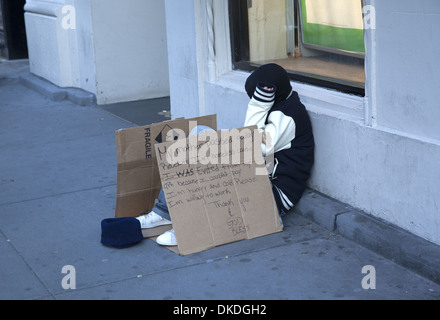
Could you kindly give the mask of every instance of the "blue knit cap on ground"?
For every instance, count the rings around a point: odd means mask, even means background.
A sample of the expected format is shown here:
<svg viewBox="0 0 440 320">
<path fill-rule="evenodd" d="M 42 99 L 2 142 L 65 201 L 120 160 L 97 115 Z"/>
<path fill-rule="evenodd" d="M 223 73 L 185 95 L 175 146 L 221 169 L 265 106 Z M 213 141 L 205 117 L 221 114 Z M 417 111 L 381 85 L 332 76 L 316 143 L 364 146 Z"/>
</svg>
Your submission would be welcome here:
<svg viewBox="0 0 440 320">
<path fill-rule="evenodd" d="M 111 246 L 119 249 L 128 248 L 137 244 L 143 240 L 143 236 L 140 223 L 137 219 L 129 217 L 125 217 L 123 218 L 111 218 L 102 220 L 101 225 L 102 232 L 101 237 L 101 243 L 107 246 Z"/>
</svg>

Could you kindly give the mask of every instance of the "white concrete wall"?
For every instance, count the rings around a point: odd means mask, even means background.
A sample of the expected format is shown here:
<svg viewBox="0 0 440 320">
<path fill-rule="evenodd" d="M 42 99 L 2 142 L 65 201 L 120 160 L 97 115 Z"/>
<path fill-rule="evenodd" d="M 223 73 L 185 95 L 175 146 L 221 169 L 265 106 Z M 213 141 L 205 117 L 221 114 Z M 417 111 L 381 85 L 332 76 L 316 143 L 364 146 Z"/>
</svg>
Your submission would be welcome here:
<svg viewBox="0 0 440 320">
<path fill-rule="evenodd" d="M 195 9 L 193 0 L 169 0 L 165 1 L 168 48 L 169 74 L 170 76 L 170 99 L 173 107 L 172 116 L 175 118 L 183 116 L 189 117 L 198 116 L 200 112 L 199 107 L 199 95 L 201 94 L 199 87 L 203 79 L 199 79 L 199 70 L 204 67 L 198 65 L 198 57 L 199 53 L 196 38 L 196 21 L 194 15 Z M 199 17 L 200 21 L 204 21 Z"/>
<path fill-rule="evenodd" d="M 438 98 L 440 66 L 438 59 L 440 55 L 440 42 L 439 38 L 440 26 L 440 1 L 432 0 L 410 1 L 388 0 L 390 1 L 376 1 L 377 23 L 377 93 L 377 124 L 381 126 L 426 138 L 440 140 L 440 103 Z"/>
<path fill-rule="evenodd" d="M 373 118 L 371 122 L 373 128 L 359 128 L 359 141 L 354 140 L 363 150 L 350 159 L 360 163 L 354 165 L 357 170 L 351 176 L 350 183 L 353 189 L 352 193 L 341 190 L 334 185 L 330 186 L 339 199 L 350 198 L 350 203 L 386 220 L 396 224 L 436 243 L 440 243 L 440 147 L 440 104 L 437 99 L 439 66 L 437 62 L 440 51 L 438 36 L 440 32 L 440 2 L 435 0 L 409 1 L 389 1 L 371 1 L 376 10 L 376 30 L 369 31 L 369 37 L 373 38 L 367 50 L 367 66 L 369 93 L 369 113 Z M 317 184 L 324 185 L 319 180 Z"/>
<path fill-rule="evenodd" d="M 98 104 L 104 104 L 169 96 L 169 80 L 164 1 L 151 0 L 26 0 L 25 13 L 31 72 L 61 87 L 77 87 L 96 94 Z M 66 14 L 61 11 L 65 5 L 72 5 L 75 9 L 75 29 L 64 29 L 62 24 Z"/>
<path fill-rule="evenodd" d="M 165 23 L 165 10 L 163 1 L 151 0 L 90 0 L 96 75 L 96 92 L 98 103 L 103 104 L 125 101 L 129 101 L 169 96 L 169 87 L 166 30 Z"/>
<path fill-rule="evenodd" d="M 317 144 L 316 155 L 316 163 L 310 183 L 311 187 L 321 192 L 410 231 L 440 245 L 439 228 L 440 170 L 439 172 L 440 147 L 437 143 L 433 143 L 409 137 L 387 130 L 382 130 L 359 123 L 330 115 L 312 111 L 311 115 Z"/>
<path fill-rule="evenodd" d="M 27 0 L 25 8 L 25 18 L 27 34 L 30 65 L 31 72 L 48 80 L 62 87 L 78 87 L 80 82 L 79 79 L 79 69 L 76 33 L 74 30 L 64 30 L 61 25 L 62 17 L 61 7 L 72 2 L 67 0 L 51 0 L 47 1 L 33 0 Z"/>
<path fill-rule="evenodd" d="M 76 41 L 78 70 L 78 83 L 75 83 L 74 87 L 78 87 L 82 89 L 96 94 L 97 91 L 96 86 L 96 77 L 95 54 L 93 42 L 94 38 L 93 36 L 90 1 L 81 0 L 70 0 L 71 4 L 75 7 L 76 22 L 75 25 L 76 29 L 72 30 L 71 29 L 63 31 L 75 36 L 75 43 Z"/>
<path fill-rule="evenodd" d="M 314 128 L 316 143 L 316 163 L 310 183 L 310 187 L 392 223 L 435 243 L 440 244 L 440 128 L 440 104 L 437 100 L 439 66 L 440 2 L 436 0 L 424 0 L 416 2 L 408 0 L 373 1 L 367 2 L 376 8 L 376 30 L 367 30 L 367 58 L 366 62 L 367 84 L 367 98 L 356 97 L 310 86 L 293 83 L 310 113 Z M 196 70 L 206 68 L 207 59 L 206 50 L 199 50 L 194 33 L 194 25 L 207 25 L 199 0 L 166 0 L 170 64 L 170 76 L 173 117 L 198 115 L 198 110 L 208 114 L 214 113 L 218 115 L 219 128 L 242 127 L 248 101 L 243 87 L 248 74 L 225 67 L 228 63 L 226 56 L 230 54 L 227 36 L 229 25 L 216 23 L 216 56 L 217 74 L 213 80 Z M 216 3 L 215 21 L 227 20 L 227 10 Z M 179 11 L 184 12 L 183 18 L 178 19 Z M 180 30 L 182 22 L 189 24 Z"/>
</svg>

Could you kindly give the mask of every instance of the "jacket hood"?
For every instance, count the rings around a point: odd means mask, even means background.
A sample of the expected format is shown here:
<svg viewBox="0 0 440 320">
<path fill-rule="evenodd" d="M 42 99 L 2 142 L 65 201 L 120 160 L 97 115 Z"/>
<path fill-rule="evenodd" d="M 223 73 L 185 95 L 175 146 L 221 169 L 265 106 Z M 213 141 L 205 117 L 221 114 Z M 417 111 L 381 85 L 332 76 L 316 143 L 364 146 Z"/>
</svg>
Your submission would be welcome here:
<svg viewBox="0 0 440 320">
<path fill-rule="evenodd" d="M 245 85 L 245 89 L 249 97 L 251 99 L 259 82 L 274 84 L 276 86 L 275 103 L 285 100 L 288 98 L 292 91 L 292 89 L 287 71 L 283 68 L 276 64 L 272 63 L 270 64 L 262 65 L 251 74 L 248 78 Z"/>
</svg>

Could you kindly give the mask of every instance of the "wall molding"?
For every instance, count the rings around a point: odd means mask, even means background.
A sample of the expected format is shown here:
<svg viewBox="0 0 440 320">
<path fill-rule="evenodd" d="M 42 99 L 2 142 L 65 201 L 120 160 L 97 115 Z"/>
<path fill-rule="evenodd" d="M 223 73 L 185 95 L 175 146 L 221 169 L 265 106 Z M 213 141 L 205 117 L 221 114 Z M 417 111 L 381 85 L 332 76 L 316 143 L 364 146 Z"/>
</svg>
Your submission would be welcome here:
<svg viewBox="0 0 440 320">
<path fill-rule="evenodd" d="M 30 1 L 32 2 L 27 2 L 24 7 L 25 12 L 48 16 L 56 18 L 60 16 L 61 10 L 61 8 L 65 5 L 61 3 L 57 3 L 42 1 L 34 2 L 36 1 Z"/>
</svg>

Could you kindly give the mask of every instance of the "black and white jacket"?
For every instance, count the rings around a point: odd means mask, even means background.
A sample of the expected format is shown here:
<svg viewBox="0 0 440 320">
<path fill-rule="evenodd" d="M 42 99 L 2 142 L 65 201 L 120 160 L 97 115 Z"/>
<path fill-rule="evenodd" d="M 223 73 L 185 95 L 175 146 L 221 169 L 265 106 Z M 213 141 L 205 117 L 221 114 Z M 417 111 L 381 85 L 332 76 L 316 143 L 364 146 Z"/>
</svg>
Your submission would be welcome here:
<svg viewBox="0 0 440 320">
<path fill-rule="evenodd" d="M 276 87 L 272 85 L 273 91 L 264 89 L 271 84 L 259 83 L 249 103 L 245 122 L 245 126 L 256 125 L 263 134 L 262 150 L 265 157 L 274 152 L 274 162 L 273 171 L 270 175 L 273 187 L 274 194 L 279 210 L 286 212 L 292 209 L 302 196 L 307 184 L 314 162 L 314 139 L 311 122 L 305 106 L 301 102 L 297 93 L 293 89 L 287 99 L 275 102 Z"/>
</svg>

